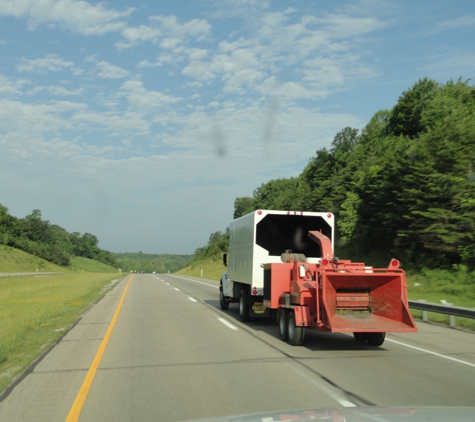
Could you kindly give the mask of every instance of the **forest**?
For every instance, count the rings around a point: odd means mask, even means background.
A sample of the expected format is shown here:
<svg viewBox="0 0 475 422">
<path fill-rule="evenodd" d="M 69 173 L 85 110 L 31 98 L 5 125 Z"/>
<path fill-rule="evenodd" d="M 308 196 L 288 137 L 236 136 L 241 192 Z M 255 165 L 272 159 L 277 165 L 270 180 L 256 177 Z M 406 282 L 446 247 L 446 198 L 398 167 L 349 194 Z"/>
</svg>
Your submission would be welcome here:
<svg viewBox="0 0 475 422">
<path fill-rule="evenodd" d="M 403 261 L 405 268 L 475 269 L 475 87 L 467 81 L 457 80 L 442 84 L 424 77 L 401 94 L 392 110 L 378 110 L 362 130 L 346 127 L 336 134 L 330 147 L 318 149 L 299 176 L 272 180 L 255 189 L 252 196 L 238 197 L 234 203 L 234 219 L 258 209 L 314 211 L 333 212 L 336 218 L 336 248 L 344 259 L 360 259 L 371 256 L 378 264 L 386 266 L 392 255 Z M 211 235 L 207 246 L 196 249 L 194 260 L 204 256 L 216 256 L 227 249 L 228 233 L 219 231 Z"/>
<path fill-rule="evenodd" d="M 42 219 L 41 210 L 33 210 L 32 213 L 23 218 L 18 218 L 9 214 L 8 208 L 0 204 L 0 244 L 13 247 L 61 266 L 68 267 L 72 256 L 78 256 L 96 260 L 115 267 L 117 263 L 114 254 L 99 248 L 97 237 L 89 233 L 80 234 L 79 232 L 68 233 L 65 229 L 57 225 L 50 224 L 50 222 Z"/>
</svg>

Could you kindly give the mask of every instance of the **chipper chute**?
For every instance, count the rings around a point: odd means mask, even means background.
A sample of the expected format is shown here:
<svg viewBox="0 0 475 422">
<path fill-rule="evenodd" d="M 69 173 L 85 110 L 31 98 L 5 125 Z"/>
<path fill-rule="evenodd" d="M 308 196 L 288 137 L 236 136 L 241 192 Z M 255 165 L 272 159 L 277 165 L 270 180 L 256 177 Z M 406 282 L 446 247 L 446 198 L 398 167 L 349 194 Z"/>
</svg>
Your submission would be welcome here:
<svg viewBox="0 0 475 422">
<path fill-rule="evenodd" d="M 322 286 L 323 324 L 332 332 L 398 332 L 416 331 L 415 325 L 406 303 L 405 296 L 405 278 L 403 272 L 382 270 L 344 270 L 332 270 L 324 270 L 321 275 Z"/>
<path fill-rule="evenodd" d="M 331 250 L 331 243 L 327 237 L 318 232 L 309 232 L 309 237 L 320 244 L 322 254 L 321 269 L 319 276 L 320 280 L 322 311 L 322 323 L 329 331 L 336 332 L 405 332 L 418 331 L 408 308 L 405 273 L 399 267 L 399 261 L 392 259 L 387 269 L 374 269 L 363 264 L 340 260 L 334 257 Z"/>
</svg>

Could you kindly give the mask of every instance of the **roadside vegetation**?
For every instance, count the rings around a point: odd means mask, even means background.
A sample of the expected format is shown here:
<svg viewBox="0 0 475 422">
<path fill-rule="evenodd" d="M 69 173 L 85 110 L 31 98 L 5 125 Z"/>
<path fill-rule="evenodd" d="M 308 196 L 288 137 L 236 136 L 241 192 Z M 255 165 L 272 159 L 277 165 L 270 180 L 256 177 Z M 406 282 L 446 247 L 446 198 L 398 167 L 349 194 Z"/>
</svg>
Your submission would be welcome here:
<svg viewBox="0 0 475 422">
<path fill-rule="evenodd" d="M 234 203 L 234 213 L 230 220 L 259 209 L 317 211 L 332 212 L 336 217 L 335 251 L 339 257 L 378 267 L 386 267 L 392 257 L 397 257 L 408 272 L 409 298 L 437 303 L 443 300 L 458 306 L 475 308 L 475 86 L 467 81 L 449 81 L 445 85 L 424 77 L 402 94 L 392 110 L 379 110 L 362 130 L 346 127 L 336 134 L 330 148 L 320 148 L 298 176 L 272 180 L 257 187 L 251 195 L 237 198 Z M 220 265 L 222 253 L 227 251 L 229 238 L 226 230 L 211 234 L 207 245 L 196 250 L 191 264 L 185 271 L 196 272 L 209 262 Z M 430 319 L 436 321 L 447 321 L 447 316 L 431 314 Z M 475 328 L 473 322 L 457 318 L 461 325 Z M 211 272 L 213 278 L 219 279 L 221 271 Z"/>
<path fill-rule="evenodd" d="M 43 274 L 15 277 L 0 277 L 0 319 L 2 323 L 0 333 L 0 392 L 7 386 L 47 349 L 94 303 L 103 296 L 108 289 L 119 279 L 117 274 L 77 272 L 64 273 L 47 275 Z"/>
<path fill-rule="evenodd" d="M 98 238 L 90 233 L 81 234 L 77 232 L 69 233 L 61 227 L 42 219 L 41 211 L 36 209 L 30 214 L 23 218 L 18 218 L 9 214 L 8 208 L 0 204 L 0 244 L 18 249 L 49 262 L 64 267 L 68 267 L 72 257 L 82 257 L 96 260 L 108 265 L 116 266 L 115 258 L 113 254 L 98 247 Z"/>
</svg>

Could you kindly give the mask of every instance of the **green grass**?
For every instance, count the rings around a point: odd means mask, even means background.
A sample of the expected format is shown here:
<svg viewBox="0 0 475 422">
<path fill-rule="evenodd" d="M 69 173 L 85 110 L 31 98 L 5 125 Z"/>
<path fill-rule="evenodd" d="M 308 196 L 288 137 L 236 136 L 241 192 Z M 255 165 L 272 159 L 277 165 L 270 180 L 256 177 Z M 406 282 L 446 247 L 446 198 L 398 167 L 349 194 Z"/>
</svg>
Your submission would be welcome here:
<svg viewBox="0 0 475 422">
<path fill-rule="evenodd" d="M 98 273 L 118 273 L 118 269 L 94 260 L 82 257 L 75 257 L 71 259 L 70 267 L 72 270 L 79 271 Z"/>
<path fill-rule="evenodd" d="M 3 245 L 0 245 L 0 272 L 36 272 L 37 270 L 44 272 L 63 272 L 68 270 L 63 267 L 53 264 L 41 258 L 36 257 L 18 249 Z"/>
<path fill-rule="evenodd" d="M 221 261 L 221 260 L 217 261 L 209 260 L 199 263 L 193 263 L 183 269 L 179 270 L 176 274 L 180 274 L 201 277 L 201 270 L 203 270 L 202 277 L 210 279 L 219 281 L 223 272 L 226 270 Z"/>
<path fill-rule="evenodd" d="M 0 319 L 1 323 L 0 338 L 0 392 L 5 388 L 51 345 L 94 303 L 105 294 L 111 281 L 118 278 L 118 274 L 70 272 L 66 273 L 47 275 L 35 275 L 16 277 L 0 277 Z"/>
<path fill-rule="evenodd" d="M 410 300 L 426 300 L 427 302 L 439 304 L 444 300 L 456 306 L 471 308 L 475 308 L 475 272 L 469 272 L 462 266 L 451 271 L 443 270 L 423 270 L 418 273 L 411 272 L 407 273 L 408 294 Z M 457 317 L 456 322 L 457 326 L 473 330 L 475 330 L 475 320 Z M 448 324 L 448 315 L 432 313 L 429 313 L 429 320 L 433 322 Z M 419 319 L 422 315 L 422 311 L 411 310 L 412 314 Z"/>
</svg>

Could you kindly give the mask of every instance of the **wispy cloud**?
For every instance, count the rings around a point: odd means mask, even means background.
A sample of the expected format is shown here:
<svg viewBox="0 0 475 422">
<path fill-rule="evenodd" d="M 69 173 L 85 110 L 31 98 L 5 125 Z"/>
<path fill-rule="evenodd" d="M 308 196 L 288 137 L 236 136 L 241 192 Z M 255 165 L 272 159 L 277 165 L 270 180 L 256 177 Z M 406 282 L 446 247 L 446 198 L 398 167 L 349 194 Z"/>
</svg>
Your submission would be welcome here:
<svg viewBox="0 0 475 422">
<path fill-rule="evenodd" d="M 149 25 L 142 25 L 135 27 L 128 27 L 122 30 L 122 34 L 127 42 L 120 41 L 115 45 L 119 50 L 133 47 L 147 41 L 158 44 L 165 49 L 173 49 L 182 44 L 189 39 L 200 41 L 206 38 L 211 33 L 211 26 L 206 20 L 200 19 L 193 19 L 180 24 L 176 16 L 166 16 L 158 15 L 149 17 Z"/>
<path fill-rule="evenodd" d="M 23 58 L 20 64 L 17 65 L 17 70 L 20 72 L 41 73 L 52 72 L 58 72 L 66 70 L 71 70 L 72 74 L 79 75 L 84 71 L 76 67 L 72 61 L 66 61 L 54 54 L 49 54 L 43 58 L 33 59 L 29 59 Z"/>
<path fill-rule="evenodd" d="M 434 32 L 448 31 L 456 29 L 467 28 L 473 28 L 475 25 L 475 15 L 462 15 L 458 17 L 450 19 L 445 20 L 441 22 L 437 22 L 434 26 Z"/>
<path fill-rule="evenodd" d="M 135 9 L 130 7 L 124 11 L 120 12 L 113 9 L 108 9 L 101 4 L 94 5 L 82 0 L 8 0 L 0 1 L 0 15 L 26 19 L 30 28 L 33 29 L 40 25 L 58 25 L 62 28 L 85 35 L 101 35 L 109 32 L 122 30 L 126 25 L 124 19 L 130 15 Z"/>
</svg>

